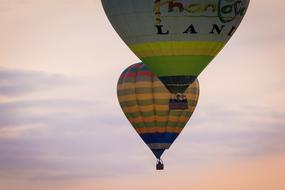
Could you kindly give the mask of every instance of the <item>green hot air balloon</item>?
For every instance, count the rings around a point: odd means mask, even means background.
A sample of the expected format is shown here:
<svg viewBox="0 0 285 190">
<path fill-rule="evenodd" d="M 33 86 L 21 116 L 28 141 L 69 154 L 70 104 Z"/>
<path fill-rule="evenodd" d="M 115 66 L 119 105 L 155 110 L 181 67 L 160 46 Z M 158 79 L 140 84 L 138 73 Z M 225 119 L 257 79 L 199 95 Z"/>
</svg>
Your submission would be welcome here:
<svg viewBox="0 0 285 190">
<path fill-rule="evenodd" d="M 194 81 L 185 92 L 188 105 L 188 108 L 184 110 L 175 110 L 169 109 L 169 99 L 172 95 L 155 75 L 142 63 L 138 63 L 127 68 L 121 75 L 118 82 L 117 91 L 118 99 L 123 111 L 130 122 L 139 135 L 152 151 L 158 160 L 157 169 L 163 169 L 163 165 L 161 161 L 161 156 L 165 150 L 169 148 L 174 141 L 178 136 L 189 120 L 193 113 L 197 104 L 199 95 L 199 85 L 198 80 Z"/>
<path fill-rule="evenodd" d="M 106 13 L 111 23 L 116 31 L 133 52 L 146 64 L 153 73 L 155 73 L 168 89 L 172 93 L 184 92 L 187 88 L 197 77 L 220 51 L 225 45 L 237 29 L 245 14 L 250 0 L 101 0 Z"/>
</svg>

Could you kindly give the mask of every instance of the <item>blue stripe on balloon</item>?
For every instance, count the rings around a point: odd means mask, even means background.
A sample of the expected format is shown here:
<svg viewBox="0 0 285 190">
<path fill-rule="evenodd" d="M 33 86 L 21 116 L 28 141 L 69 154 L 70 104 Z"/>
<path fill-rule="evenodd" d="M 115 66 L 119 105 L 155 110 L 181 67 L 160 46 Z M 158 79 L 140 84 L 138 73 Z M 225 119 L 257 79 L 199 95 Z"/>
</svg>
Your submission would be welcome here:
<svg viewBox="0 0 285 190">
<path fill-rule="evenodd" d="M 177 133 L 146 133 L 144 134 L 140 134 L 141 137 L 146 144 L 157 143 L 173 143 L 175 139 L 176 139 L 179 134 Z"/>
<path fill-rule="evenodd" d="M 157 159 L 160 159 L 165 150 L 166 149 L 151 149 L 153 153 Z"/>
</svg>

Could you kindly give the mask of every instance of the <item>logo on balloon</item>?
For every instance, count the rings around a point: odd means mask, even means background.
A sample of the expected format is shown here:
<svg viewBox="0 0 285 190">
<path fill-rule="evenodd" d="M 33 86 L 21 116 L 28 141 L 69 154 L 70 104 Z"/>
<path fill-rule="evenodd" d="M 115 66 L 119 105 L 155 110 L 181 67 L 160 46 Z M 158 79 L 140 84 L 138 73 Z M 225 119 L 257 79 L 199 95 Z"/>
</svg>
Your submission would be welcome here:
<svg viewBox="0 0 285 190">
<path fill-rule="evenodd" d="M 195 1 L 177 0 L 155 0 L 154 5 L 155 21 L 156 25 L 160 25 L 162 21 L 162 10 L 166 8 L 169 15 L 173 13 L 178 13 L 182 16 L 195 17 L 217 17 L 223 23 L 230 22 L 234 20 L 239 17 L 243 17 L 246 11 L 246 6 L 243 1 L 239 0 L 209 0 L 209 3 L 195 3 Z"/>
<path fill-rule="evenodd" d="M 240 0 L 219 0 L 218 3 L 218 16 L 221 22 L 226 23 L 226 22 L 230 22 L 234 20 L 238 17 L 242 17 L 245 15 L 246 9 L 246 5 Z"/>
</svg>

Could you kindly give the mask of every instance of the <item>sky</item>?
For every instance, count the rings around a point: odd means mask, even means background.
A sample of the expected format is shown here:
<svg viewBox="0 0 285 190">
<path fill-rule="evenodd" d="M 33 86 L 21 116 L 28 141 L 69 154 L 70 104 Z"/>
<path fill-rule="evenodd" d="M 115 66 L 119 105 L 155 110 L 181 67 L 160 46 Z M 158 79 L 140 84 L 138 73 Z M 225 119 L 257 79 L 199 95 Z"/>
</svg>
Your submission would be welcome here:
<svg viewBox="0 0 285 190">
<path fill-rule="evenodd" d="M 151 152 L 134 131 L 123 114 L 116 98 L 116 86 L 119 75 L 128 66 L 139 61 L 117 35 L 108 21 L 99 0 L 0 0 L 0 182 L 0 189 L 15 190 L 21 189 L 64 190 L 75 190 L 152 189 L 239 190 L 285 190 L 285 184 L 285 79 L 284 72 L 285 48 L 284 1 L 280 0 L 269 1 L 261 0 L 256 1 L 252 0 L 247 14 L 237 32 L 222 51 L 199 77 L 201 94 L 197 108 L 190 121 L 170 150 L 166 151 L 163 157 L 166 169 L 161 172 L 155 171 L 155 160 Z"/>
</svg>

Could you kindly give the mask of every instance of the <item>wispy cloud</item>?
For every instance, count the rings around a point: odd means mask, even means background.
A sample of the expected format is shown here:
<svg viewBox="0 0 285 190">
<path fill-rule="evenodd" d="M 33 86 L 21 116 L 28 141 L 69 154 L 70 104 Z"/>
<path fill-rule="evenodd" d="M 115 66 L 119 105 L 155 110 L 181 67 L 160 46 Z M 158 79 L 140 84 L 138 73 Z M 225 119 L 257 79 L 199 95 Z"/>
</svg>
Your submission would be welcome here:
<svg viewBox="0 0 285 190">
<path fill-rule="evenodd" d="M 56 74 L 50 74 L 42 72 L 25 70 L 15 70 L 10 69 L 0 68 L 0 96 L 9 96 L 7 97 L 15 96 L 19 96 L 35 92 L 36 91 L 44 91 L 56 88 L 60 88 L 65 85 L 71 84 L 72 80 L 72 79 L 62 75 Z"/>
<path fill-rule="evenodd" d="M 18 178 L 40 181 L 57 181 L 79 179 L 89 179 L 114 178 L 138 172 L 147 174 L 152 168 L 154 159 L 151 152 L 146 146 L 128 123 L 118 105 L 113 103 L 116 99 L 113 94 L 107 94 L 105 98 L 113 100 L 105 103 L 104 98 L 92 98 L 96 93 L 97 89 L 91 90 L 86 87 L 95 85 L 92 80 L 25 70 L 2 70 L 1 83 L 9 86 L 5 91 L 5 98 L 18 97 L 0 104 L 0 158 L 1 178 L 8 179 L 16 174 Z M 166 152 L 169 165 L 180 167 L 187 162 L 189 167 L 198 164 L 202 164 L 211 157 L 211 162 L 220 162 L 222 157 L 226 160 L 246 159 L 268 154 L 275 154 L 283 151 L 285 146 L 284 135 L 282 129 L 284 125 L 284 113 L 270 108 L 254 105 L 244 105 L 240 107 L 233 107 L 229 103 L 219 104 L 212 104 L 208 102 L 200 103 L 189 124 L 190 128 L 185 128 L 180 137 L 170 150 Z M 88 96 L 79 95 L 69 98 L 69 92 L 87 92 Z M 42 98 L 32 97 L 39 92 L 49 95 Z M 179 164 L 175 155 L 185 155 L 179 157 Z M 59 92 L 55 93 L 56 88 Z"/>
<path fill-rule="evenodd" d="M 3 94 L 8 101 L 4 101 L 0 105 L 0 166 L 1 170 L 0 174 L 1 178 L 9 178 L 16 175 L 19 178 L 35 180 L 70 180 L 76 178 L 91 178 L 114 177 L 119 176 L 124 167 L 121 163 L 121 159 L 128 160 L 128 149 L 134 148 L 133 143 L 129 143 L 128 139 L 135 139 L 127 135 L 132 131 L 130 127 L 122 127 L 125 125 L 129 125 L 121 112 L 119 106 L 114 109 L 112 103 L 102 102 L 101 98 L 89 98 L 93 95 L 85 96 L 77 95 L 70 98 L 67 92 L 73 92 L 84 91 L 97 93 L 86 89 L 86 86 L 93 86 L 93 80 L 87 79 L 67 77 L 63 75 L 57 75 L 34 71 L 22 70 L 8 70 L 2 69 L 0 88 L 4 89 Z M 42 92 L 49 95 L 42 98 L 33 95 Z M 55 89 L 62 91 L 61 96 L 57 96 L 58 92 L 54 92 Z M 131 166 L 126 172 L 134 171 Z M 117 161 L 113 159 L 115 153 Z M 143 172 L 143 165 L 139 169 Z M 140 167 L 136 167 L 137 172 Z M 134 165 L 133 161 L 130 165 Z"/>
<path fill-rule="evenodd" d="M 175 150 L 171 150 L 169 154 L 174 154 L 173 151 L 177 154 L 185 155 L 182 161 L 189 164 L 189 160 L 192 160 L 192 163 L 217 162 L 241 159 L 241 160 L 252 159 L 252 158 L 274 154 L 284 153 L 285 143 L 284 138 L 285 134 L 283 129 L 285 125 L 285 113 L 263 107 L 246 105 L 239 108 L 231 108 L 227 105 L 203 104 L 196 111 L 193 118 L 189 124 L 190 128 L 185 128 L 175 145 Z M 212 161 L 208 161 L 210 157 Z"/>
<path fill-rule="evenodd" d="M 121 41 L 107 21 L 99 1 L 42 1 L 29 0 L 25 1 L 2 1 L 0 11 L 1 33 L 0 56 L 1 62 L 0 75 L 0 189 L 6 181 L 12 181 L 10 186 L 17 190 L 22 182 L 28 187 L 54 189 L 53 184 L 62 183 L 61 190 L 65 188 L 67 183 L 88 180 L 93 181 L 88 189 L 105 189 L 111 180 L 110 189 L 118 188 L 118 183 L 125 183 L 120 187 L 135 187 L 142 189 L 157 187 L 161 188 L 162 181 L 168 189 L 177 187 L 177 180 L 183 189 L 193 188 L 194 179 L 189 185 L 188 180 L 204 169 L 203 173 L 196 178 L 204 179 L 200 184 L 218 181 L 209 179 L 220 169 L 213 170 L 205 181 L 204 174 L 208 174 L 208 168 L 216 164 L 225 166 L 247 161 L 284 153 L 285 147 L 284 95 L 283 58 L 284 44 L 282 18 L 284 1 L 275 1 L 273 8 L 268 9 L 267 0 L 252 1 L 250 9 L 242 26 L 229 44 L 200 77 L 201 95 L 199 105 L 188 125 L 174 144 L 165 154 L 166 170 L 164 174 L 153 173 L 155 158 L 130 125 L 120 109 L 116 97 L 116 84 L 117 78 L 122 70 L 137 59 Z M 280 165 L 283 161 L 273 159 L 272 163 L 266 162 L 268 169 L 275 162 Z M 81 187 L 67 186 L 71 189 L 83 189 L 85 183 L 77 183 Z M 253 168 L 257 171 L 265 172 L 265 170 Z"/>
</svg>

